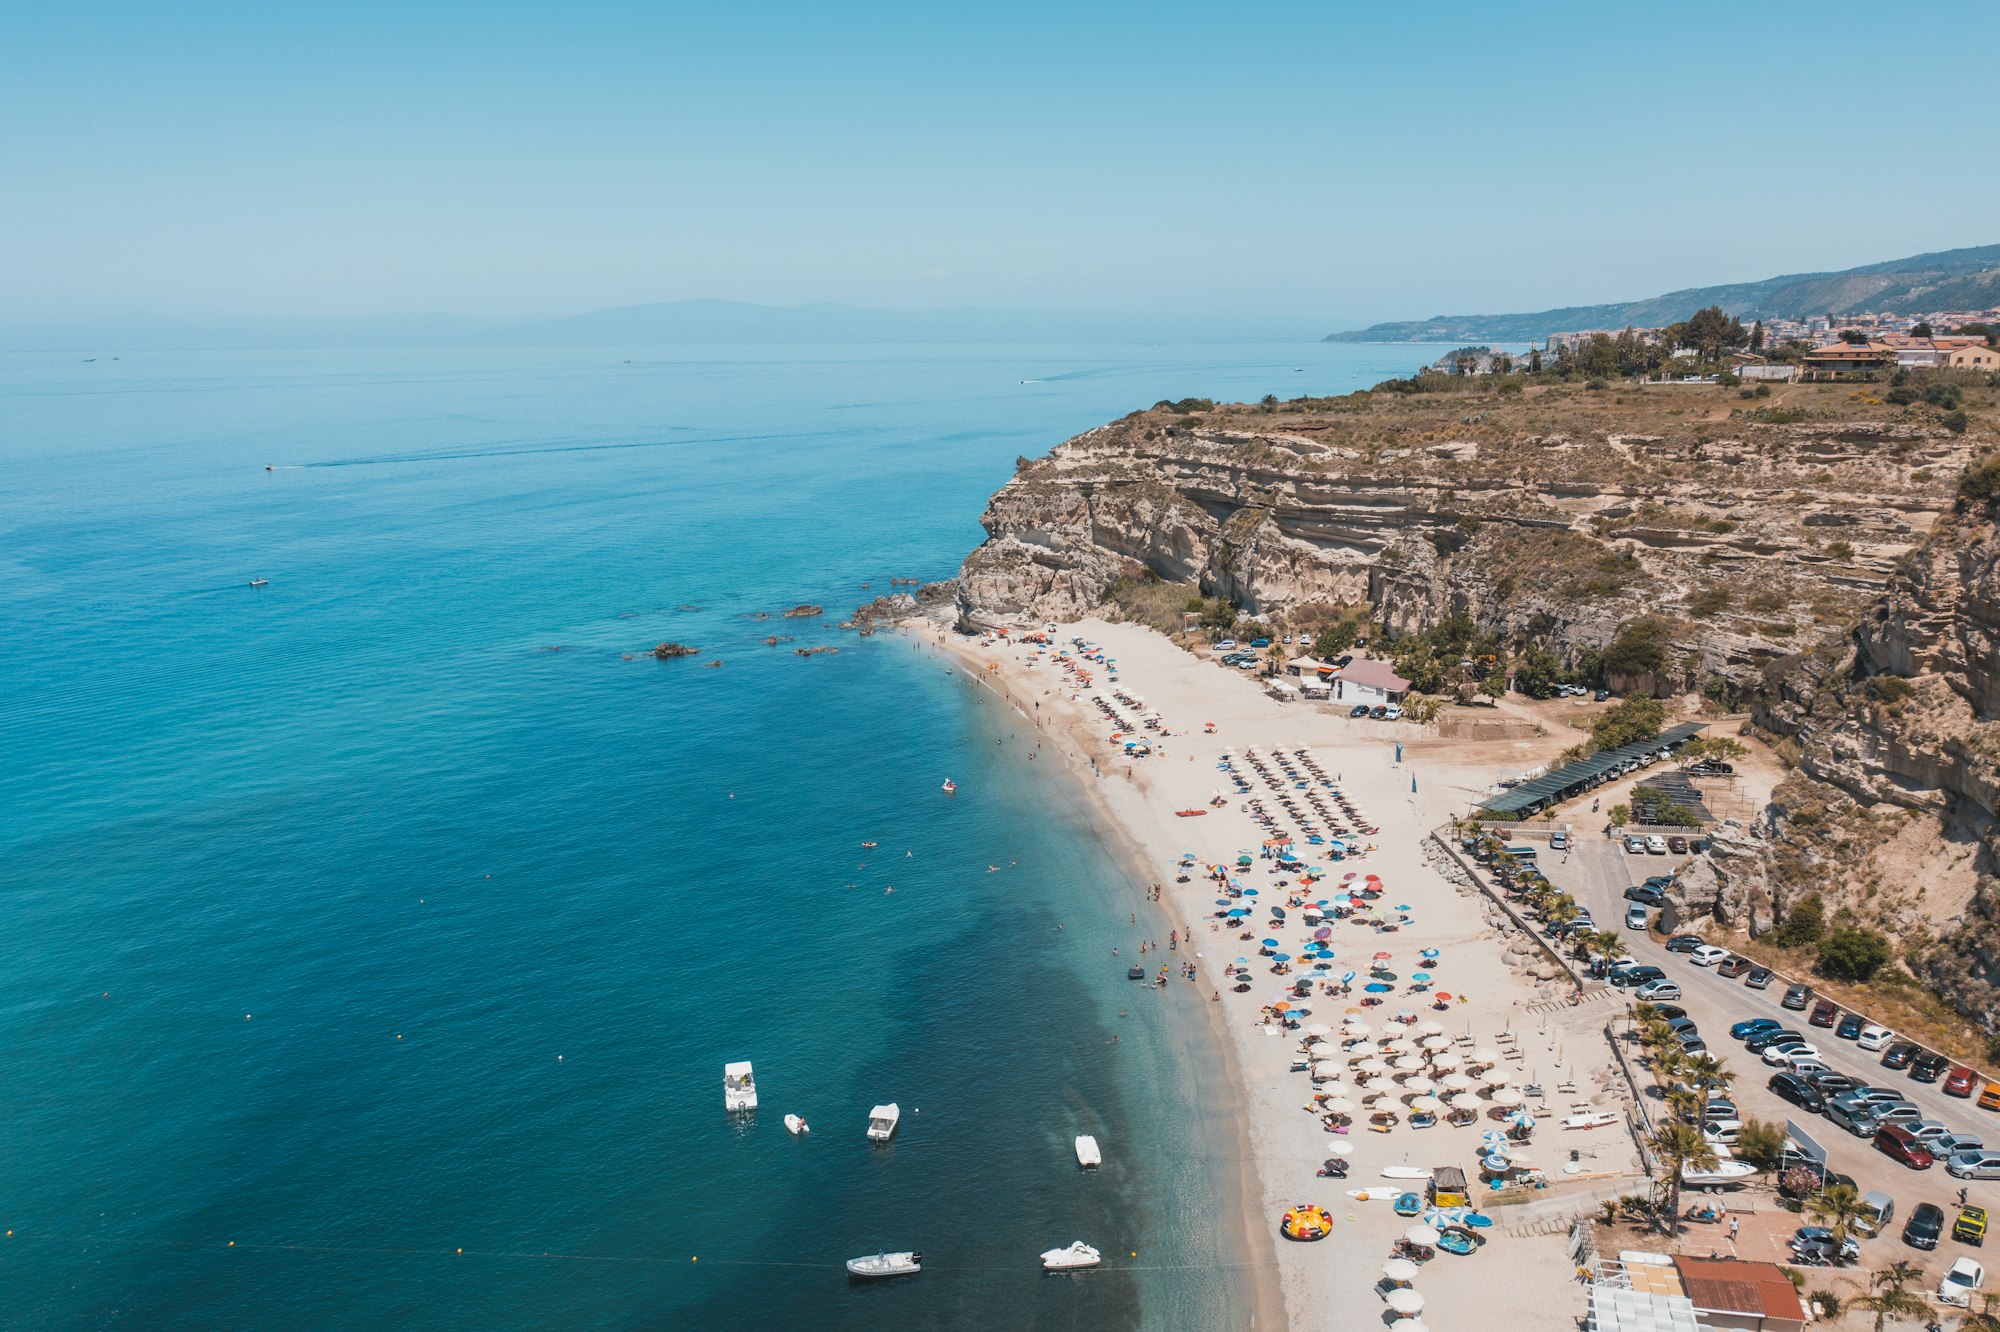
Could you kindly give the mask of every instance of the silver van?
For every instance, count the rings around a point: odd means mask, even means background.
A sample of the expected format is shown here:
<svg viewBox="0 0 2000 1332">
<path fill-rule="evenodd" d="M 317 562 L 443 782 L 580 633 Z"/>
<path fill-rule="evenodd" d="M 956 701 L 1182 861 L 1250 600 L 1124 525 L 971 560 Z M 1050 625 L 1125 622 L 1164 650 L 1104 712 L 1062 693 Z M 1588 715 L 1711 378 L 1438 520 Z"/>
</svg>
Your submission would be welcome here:
<svg viewBox="0 0 2000 1332">
<path fill-rule="evenodd" d="M 1859 1211 L 1853 1225 L 1865 1234 L 1872 1236 L 1889 1227 L 1893 1222 L 1895 1215 L 1894 1199 L 1881 1191 L 1869 1191 L 1861 1197 Z"/>
</svg>

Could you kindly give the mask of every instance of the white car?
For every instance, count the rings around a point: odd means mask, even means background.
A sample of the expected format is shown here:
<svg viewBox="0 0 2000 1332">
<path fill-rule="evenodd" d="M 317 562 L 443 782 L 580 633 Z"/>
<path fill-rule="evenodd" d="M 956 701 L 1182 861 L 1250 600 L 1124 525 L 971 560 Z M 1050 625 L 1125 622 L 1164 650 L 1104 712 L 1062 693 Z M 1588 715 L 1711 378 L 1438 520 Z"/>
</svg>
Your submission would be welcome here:
<svg viewBox="0 0 2000 1332">
<path fill-rule="evenodd" d="M 1890 1029 L 1877 1025 L 1871 1024 L 1864 1027 L 1858 1036 L 1857 1043 L 1860 1049 L 1868 1051 L 1878 1051 L 1884 1048 L 1896 1038 Z"/>
<path fill-rule="evenodd" d="M 1235 650 L 1238 646 L 1236 641 L 1232 639 L 1222 639 L 1213 644 L 1213 648 L 1218 652 Z"/>
<path fill-rule="evenodd" d="M 1725 961 L 1731 954 L 1728 949 L 1713 945 L 1700 945 L 1689 952 L 1689 961 L 1697 966 L 1710 967 Z"/>
<path fill-rule="evenodd" d="M 1646 1002 L 1656 1002 L 1678 1000 L 1683 997 L 1680 987 L 1669 979 L 1659 979 L 1642 984 L 1634 992 L 1637 999 Z"/>
<path fill-rule="evenodd" d="M 1984 1269 L 1980 1263 L 1970 1258 L 1957 1259 L 1940 1281 L 1937 1296 L 1941 1303 L 1969 1308 L 1972 1295 L 1977 1292 L 1984 1279 Z"/>
<path fill-rule="evenodd" d="M 1794 1058 L 1818 1060 L 1819 1051 L 1809 1043 L 1801 1040 L 1779 1042 L 1766 1048 L 1762 1053 L 1763 1062 L 1772 1066 L 1787 1066 Z"/>
<path fill-rule="evenodd" d="M 1668 855 L 1668 845 L 1662 836 L 1652 835 L 1645 838 L 1645 845 L 1647 853 L 1653 855 Z"/>
<path fill-rule="evenodd" d="M 1388 705 L 1384 715 L 1384 720 L 1399 720 L 1403 714 L 1403 709 L 1398 705 Z"/>
</svg>

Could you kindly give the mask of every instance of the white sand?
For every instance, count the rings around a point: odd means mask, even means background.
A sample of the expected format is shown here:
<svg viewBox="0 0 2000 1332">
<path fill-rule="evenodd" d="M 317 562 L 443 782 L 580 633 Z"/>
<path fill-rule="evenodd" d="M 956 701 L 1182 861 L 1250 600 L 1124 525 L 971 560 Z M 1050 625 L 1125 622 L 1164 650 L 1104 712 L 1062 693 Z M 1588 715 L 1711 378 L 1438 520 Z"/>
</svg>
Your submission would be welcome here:
<svg viewBox="0 0 2000 1332">
<path fill-rule="evenodd" d="M 1328 1134 L 1306 1107 L 1313 1089 L 1305 1074 L 1290 1072 L 1299 1033 L 1270 1034 L 1259 1010 L 1282 994 L 1257 941 L 1269 936 L 1266 906 L 1285 902 L 1275 871 L 1260 858 L 1241 881 L 1260 890 L 1252 939 L 1213 922 L 1217 886 L 1201 877 L 1176 885 L 1173 861 L 1191 851 L 1205 867 L 1259 852 L 1264 838 L 1216 761 L 1229 752 L 1272 812 L 1282 818 L 1274 793 L 1244 765 L 1245 748 L 1309 750 L 1378 830 L 1364 859 L 1333 862 L 1299 839 L 1296 854 L 1331 871 L 1309 896 L 1332 896 L 1349 870 L 1379 875 L 1387 887 L 1381 907 L 1410 904 L 1413 924 L 1383 935 L 1353 920 L 1334 924 L 1335 974 L 1357 969 L 1351 997 L 1311 999 L 1312 1021 L 1335 1026 L 1352 1010 L 1381 1033 L 1385 1018 L 1404 1007 L 1486 1045 L 1505 1028 L 1520 1038 L 1522 1060 L 1503 1064 L 1520 1082 L 1541 1081 L 1556 1114 L 1539 1118 L 1533 1159 L 1554 1177 L 1575 1147 L 1591 1172 L 1625 1170 L 1634 1155 L 1622 1128 L 1565 1132 L 1556 1122 L 1570 1103 L 1588 1099 L 1608 1058 L 1585 1024 L 1525 1010 L 1557 994 L 1503 964 L 1499 936 L 1485 926 L 1482 903 L 1446 881 L 1423 859 L 1421 840 L 1482 782 L 1479 746 L 1441 747 L 1412 725 L 1354 720 L 1303 703 L 1280 704 L 1244 675 L 1199 658 L 1146 628 L 1092 620 L 1060 628 L 1057 646 L 1081 636 L 1117 662 L 1117 687 L 1159 713 L 1170 735 L 1141 730 L 1155 754 L 1138 762 L 1124 758 L 1091 695 L 1111 697 L 1113 683 L 1101 668 L 1082 695 L 1047 654 L 1032 665 L 1033 649 L 926 631 L 1043 730 L 1100 798 L 1102 810 L 1136 851 L 1139 881 L 1162 883 L 1165 916 L 1135 930 L 1164 944 L 1169 928 L 1182 930 L 1182 949 L 1106 960 L 1107 965 L 1169 966 L 1176 1001 L 1198 994 L 1230 1034 L 1230 1052 L 1255 1161 L 1252 1265 L 1275 1260 L 1288 1326 L 1342 1326 L 1383 1315 L 1378 1271 L 1407 1222 L 1384 1201 L 1356 1201 L 1346 1191 L 1383 1185 L 1382 1166 L 1458 1165 L 1475 1180 L 1479 1134 L 1499 1124 L 1483 1116 L 1475 1126 L 1367 1132 L 1364 1115 L 1347 1136 Z M 1582 1309 L 1560 1237 L 1514 1238 L 1495 1228 L 1486 1247 L 1469 1258 L 1440 1254 L 1417 1278 L 1430 1327 L 1552 1326 Z M 1298 1201 L 1325 1205 L 1337 1220 L 1329 1240 L 1302 1245 L 1278 1239 L 1277 1219 Z M 1398 984 L 1381 1007 L 1360 1008 L 1368 960 L 1378 950 L 1392 953 Z M 1455 996 L 1447 1011 L 1434 1011 L 1428 995 L 1401 992 L 1427 946 L 1441 950 L 1434 986 Z M 1346 1181 L 1315 1177 L 1336 1140 L 1353 1144 L 1352 1169 Z M 1251 958 L 1252 992 L 1238 995 L 1222 969 L 1238 956 Z M 1294 910 L 1280 937 L 1296 960 L 1309 933 Z M 1524 746 L 1500 742 L 1482 757 L 1503 772 Z M 1275 1317 L 1268 1289 L 1258 1301 L 1261 1327 Z M 1180 979 L 1178 967 L 1190 959 L 1200 968 L 1196 985 Z M 1418 742 L 1398 767 L 1393 750 L 1397 739 Z M 1228 799 L 1220 810 L 1207 805 L 1218 787 Z M 1576 1081 L 1577 1095 L 1555 1094 L 1565 1079 Z M 1208 810 L 1202 817 L 1175 817 L 1187 807 Z"/>
</svg>

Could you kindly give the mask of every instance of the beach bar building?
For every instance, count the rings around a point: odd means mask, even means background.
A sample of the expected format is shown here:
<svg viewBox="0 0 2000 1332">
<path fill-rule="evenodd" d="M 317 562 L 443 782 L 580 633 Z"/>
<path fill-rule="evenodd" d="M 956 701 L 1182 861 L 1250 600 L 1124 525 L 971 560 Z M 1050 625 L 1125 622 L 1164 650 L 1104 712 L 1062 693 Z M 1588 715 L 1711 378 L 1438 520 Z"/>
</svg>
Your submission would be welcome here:
<svg viewBox="0 0 2000 1332">
<path fill-rule="evenodd" d="M 1397 675 L 1387 663 L 1373 659 L 1356 657 L 1345 666 L 1332 671 L 1333 699 L 1338 702 L 1376 706 L 1402 703 L 1411 682 Z"/>
</svg>

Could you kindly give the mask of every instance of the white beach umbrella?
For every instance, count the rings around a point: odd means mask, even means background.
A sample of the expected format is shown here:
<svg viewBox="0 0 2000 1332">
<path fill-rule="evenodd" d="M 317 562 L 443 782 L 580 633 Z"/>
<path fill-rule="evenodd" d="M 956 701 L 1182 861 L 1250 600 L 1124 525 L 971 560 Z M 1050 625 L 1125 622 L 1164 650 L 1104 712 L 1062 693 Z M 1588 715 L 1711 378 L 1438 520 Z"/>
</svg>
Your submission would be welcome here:
<svg viewBox="0 0 2000 1332">
<path fill-rule="evenodd" d="M 1443 1086 L 1454 1091 L 1469 1091 L 1474 1090 L 1477 1084 L 1469 1075 L 1457 1072 L 1447 1073 L 1440 1081 Z"/>
<path fill-rule="evenodd" d="M 1397 1319 L 1389 1325 L 1389 1332 L 1429 1332 L 1428 1326 L 1419 1318 L 1406 1316 Z"/>
<path fill-rule="evenodd" d="M 1381 1270 L 1383 1277 L 1396 1282 L 1408 1282 L 1415 1278 L 1419 1270 L 1416 1264 L 1407 1259 L 1393 1258 L 1383 1264 Z"/>
<path fill-rule="evenodd" d="M 1412 1073 L 1422 1071 L 1426 1066 L 1426 1062 L 1418 1055 L 1404 1055 L 1393 1061 L 1392 1067 L 1398 1071 Z"/>
<path fill-rule="evenodd" d="M 1418 1030 L 1425 1035 L 1442 1035 L 1445 1030 L 1444 1026 L 1434 1020 L 1424 1020 L 1418 1024 Z"/>
<path fill-rule="evenodd" d="M 1343 1021 L 1344 1035 L 1351 1037 L 1364 1037 L 1371 1034 L 1372 1028 L 1364 1021 L 1355 1017 L 1349 1017 Z"/>
<path fill-rule="evenodd" d="M 1518 1090 L 1507 1087 L 1502 1087 L 1493 1091 L 1490 1096 L 1493 1103 L 1503 1107 L 1519 1106 L 1522 1102 L 1522 1094 Z"/>
<path fill-rule="evenodd" d="M 1500 1058 L 1499 1054 L 1489 1047 L 1482 1046 L 1474 1049 L 1468 1057 L 1473 1063 L 1488 1065 L 1497 1064 Z"/>
<path fill-rule="evenodd" d="M 1420 1223 L 1410 1226 L 1404 1233 L 1404 1239 L 1411 1244 L 1426 1246 L 1435 1245 L 1439 1237 L 1439 1231 L 1430 1225 Z"/>
<path fill-rule="evenodd" d="M 1323 1038 L 1333 1034 L 1333 1029 L 1325 1024 L 1315 1023 L 1303 1029 L 1306 1035 Z"/>
<path fill-rule="evenodd" d="M 1386 1051 L 1400 1055 L 1418 1054 L 1419 1048 L 1415 1042 L 1405 1038 L 1397 1038 L 1384 1042 L 1383 1047 Z"/>
<path fill-rule="evenodd" d="M 1443 1104 L 1435 1096 L 1425 1095 L 1419 1095 L 1411 1100 L 1408 1104 L 1411 1111 L 1434 1113 L 1443 1108 Z"/>
<path fill-rule="evenodd" d="M 1334 1095 L 1321 1105 L 1325 1113 L 1341 1114 L 1351 1114 L 1355 1107 L 1353 1102 L 1344 1097 Z M 1329 1144 L 1329 1147 L 1350 1147 L 1345 1143 Z"/>
<path fill-rule="evenodd" d="M 1325 1144 L 1325 1149 L 1331 1156 L 1343 1159 L 1352 1156 L 1354 1149 L 1353 1143 L 1339 1139 Z"/>
<path fill-rule="evenodd" d="M 1462 1057 L 1455 1052 L 1444 1051 L 1434 1055 L 1431 1060 L 1433 1067 L 1442 1070 L 1450 1071 L 1460 1068 L 1463 1063 Z"/>
<path fill-rule="evenodd" d="M 1357 1071 L 1369 1075 L 1378 1075 L 1388 1073 L 1389 1065 L 1379 1058 L 1369 1057 L 1358 1061 L 1351 1066 Z"/>
<path fill-rule="evenodd" d="M 1420 1313 L 1424 1307 L 1424 1297 L 1412 1288 L 1399 1288 L 1389 1292 L 1386 1302 L 1391 1309 L 1399 1313 L 1410 1314 Z M 1437 1234 L 1433 1229 L 1432 1234 Z"/>
<path fill-rule="evenodd" d="M 1470 1092 L 1461 1092 L 1450 1097 L 1449 1104 L 1456 1111 L 1476 1111 L 1484 1107 L 1484 1103 L 1480 1097 Z"/>
<path fill-rule="evenodd" d="M 1370 1079 L 1361 1084 L 1363 1091 L 1372 1094 L 1396 1094 L 1401 1090 L 1396 1083 L 1386 1078 L 1379 1077 Z"/>
<path fill-rule="evenodd" d="M 1421 1049 L 1431 1052 L 1442 1052 L 1447 1051 L 1451 1043 L 1450 1038 L 1435 1035 L 1423 1038 L 1420 1042 Z"/>
<path fill-rule="evenodd" d="M 1404 1092 L 1410 1092 L 1427 1093 L 1435 1090 L 1437 1084 L 1430 1078 L 1420 1074 L 1403 1080 L 1402 1085 Z"/>
</svg>

